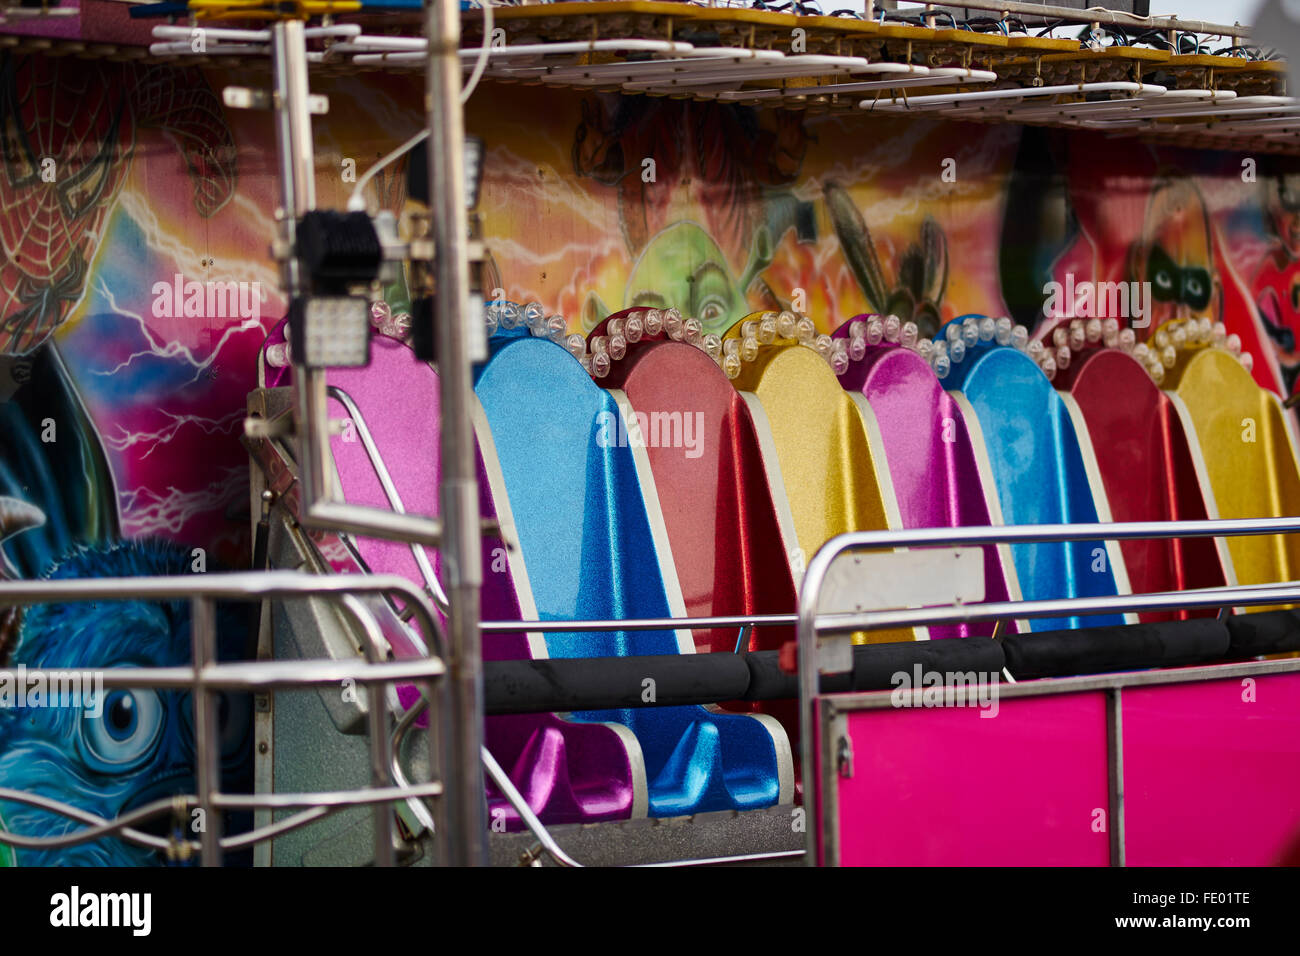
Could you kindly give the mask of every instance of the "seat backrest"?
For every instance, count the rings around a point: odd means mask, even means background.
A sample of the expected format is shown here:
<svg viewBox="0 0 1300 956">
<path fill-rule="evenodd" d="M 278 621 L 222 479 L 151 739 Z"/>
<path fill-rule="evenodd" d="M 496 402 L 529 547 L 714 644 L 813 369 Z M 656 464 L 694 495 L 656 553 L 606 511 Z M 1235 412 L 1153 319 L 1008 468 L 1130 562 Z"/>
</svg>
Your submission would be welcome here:
<svg viewBox="0 0 1300 956">
<path fill-rule="evenodd" d="M 925 357 L 894 342 L 864 343 L 849 351 L 849 361 L 839 380 L 842 388 L 864 395 L 875 417 L 903 525 L 908 528 L 983 526 L 992 524 L 970 435 L 964 418 L 954 399 L 946 392 Z M 984 548 L 985 600 L 1001 601 L 1020 596 L 1008 547 L 991 545 Z M 931 637 L 989 636 L 994 624 L 984 623 L 929 628 Z M 833 336 L 852 340 L 854 322 L 861 322 L 857 335 L 873 316 L 859 316 L 837 328 Z"/>
<path fill-rule="evenodd" d="M 1012 525 L 1089 523 L 1107 520 L 1105 499 L 1085 430 L 1080 437 L 1073 412 L 1033 358 L 1016 346 L 983 340 L 969 347 L 963 359 L 954 363 L 944 382 L 963 411 L 976 449 L 994 522 Z M 1122 556 L 1113 542 L 1079 541 L 1064 543 L 1015 544 L 1011 550 L 1022 595 L 1029 600 L 1112 595 L 1129 591 Z M 1033 619 L 1029 626 L 1034 631 L 1127 623 L 1129 617 L 1115 614 Z"/>
</svg>

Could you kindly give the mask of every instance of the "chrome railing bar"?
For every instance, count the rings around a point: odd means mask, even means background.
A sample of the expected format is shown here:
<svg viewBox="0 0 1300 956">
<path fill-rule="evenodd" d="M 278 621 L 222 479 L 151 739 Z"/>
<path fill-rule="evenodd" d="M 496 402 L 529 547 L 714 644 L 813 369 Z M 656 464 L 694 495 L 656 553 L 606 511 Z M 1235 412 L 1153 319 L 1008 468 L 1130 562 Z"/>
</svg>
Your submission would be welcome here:
<svg viewBox="0 0 1300 956">
<path fill-rule="evenodd" d="M 498 633 L 522 631 L 553 632 L 619 630 L 653 630 L 687 628 L 693 629 L 725 628 L 751 626 L 792 626 L 798 624 L 798 615 L 794 613 L 778 614 L 730 615 L 699 617 L 676 617 L 629 619 L 602 619 L 555 621 L 481 621 L 479 627 L 485 633 Z"/>
<path fill-rule="evenodd" d="M 580 869 L 583 865 L 572 858 L 560 847 L 517 789 L 506 773 L 485 746 L 481 750 L 483 764 L 489 776 L 518 813 L 529 830 L 539 841 L 547 853 L 561 866 Z"/>
</svg>

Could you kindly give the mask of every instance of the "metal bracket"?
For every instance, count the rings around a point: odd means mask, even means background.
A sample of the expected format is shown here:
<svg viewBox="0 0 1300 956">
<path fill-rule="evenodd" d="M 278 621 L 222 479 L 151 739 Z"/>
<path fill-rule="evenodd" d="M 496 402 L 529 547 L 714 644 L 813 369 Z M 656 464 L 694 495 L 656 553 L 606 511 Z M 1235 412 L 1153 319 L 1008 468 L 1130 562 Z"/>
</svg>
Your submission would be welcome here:
<svg viewBox="0 0 1300 956">
<path fill-rule="evenodd" d="M 847 719 L 844 714 L 835 714 L 830 721 L 830 732 L 833 743 L 837 772 L 841 778 L 852 778 L 854 774 L 854 757 L 852 741 L 848 733 Z"/>
</svg>

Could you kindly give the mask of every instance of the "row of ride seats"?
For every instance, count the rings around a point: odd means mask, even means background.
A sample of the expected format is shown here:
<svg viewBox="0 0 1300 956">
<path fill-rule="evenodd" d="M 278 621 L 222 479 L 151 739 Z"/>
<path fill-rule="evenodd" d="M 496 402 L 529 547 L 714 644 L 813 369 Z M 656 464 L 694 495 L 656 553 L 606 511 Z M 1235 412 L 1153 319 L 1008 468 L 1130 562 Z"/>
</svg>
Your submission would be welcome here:
<svg viewBox="0 0 1300 956">
<path fill-rule="evenodd" d="M 769 336 L 729 372 L 703 350 L 658 330 L 630 343 L 597 383 L 567 349 L 524 328 L 497 331 L 476 380 L 480 508 L 501 523 L 502 538 L 483 542 L 483 618 L 568 620 L 788 612 L 793 608 L 804 562 L 829 538 L 844 531 L 883 528 L 1277 515 L 1300 503 L 1295 455 L 1282 409 L 1227 351 L 1210 347 L 1179 353 L 1162 390 L 1130 352 L 1087 341 L 1052 383 L 1023 344 L 979 335 L 939 379 L 933 362 L 915 349 L 863 332 L 863 316 L 834 333 L 852 344 L 838 368 L 792 335 Z M 792 801 L 797 781 L 795 703 L 771 699 L 700 705 L 488 716 L 487 743 L 543 821 L 580 822 L 759 807 Z M 1274 540 L 1234 538 L 1226 550 L 1207 540 L 986 547 L 986 600 L 1050 598 L 1289 579 L 1294 557 Z M 331 370 L 328 378 L 358 402 L 409 512 L 437 513 L 439 411 L 436 373 L 396 340 L 376 337 L 369 368 Z M 789 629 L 757 628 L 740 648 L 734 630 L 491 634 L 484 637 L 484 659 L 590 658 L 774 650 L 793 637 Z M 332 442 L 341 484 L 349 502 L 388 506 L 363 449 L 344 433 Z M 404 544 L 359 540 L 368 567 L 420 579 L 419 567 Z M 872 642 L 989 635 L 990 624 L 874 633 Z M 1011 623 L 1012 631 L 1078 627 L 1084 618 Z M 1259 423 L 1252 443 L 1224 424 L 1248 418 Z M 492 793 L 494 815 L 518 826 L 513 809 Z M 1122 624 L 1128 617 L 1087 618 L 1089 627 Z M 607 335 L 620 312 L 592 330 L 591 339 Z M 724 338 L 743 338 L 755 328 L 739 322 Z M 966 316 L 955 327 L 971 338 Z"/>
</svg>

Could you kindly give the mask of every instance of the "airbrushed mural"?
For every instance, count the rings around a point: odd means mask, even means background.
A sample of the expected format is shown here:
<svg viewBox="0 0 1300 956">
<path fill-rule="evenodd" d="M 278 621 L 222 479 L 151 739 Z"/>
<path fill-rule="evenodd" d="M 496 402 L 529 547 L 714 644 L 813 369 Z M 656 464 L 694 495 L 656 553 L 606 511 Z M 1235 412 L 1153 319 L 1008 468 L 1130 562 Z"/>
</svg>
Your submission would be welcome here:
<svg viewBox="0 0 1300 956">
<path fill-rule="evenodd" d="M 634 305 L 675 306 L 718 333 L 754 309 L 796 307 L 826 332 L 859 312 L 897 313 L 932 334 L 944 320 L 971 313 L 1008 315 L 1033 330 L 1052 309 L 1052 283 L 1149 283 L 1149 305 L 1132 318 L 1140 336 L 1174 314 L 1220 317 L 1255 355 L 1259 383 L 1287 395 L 1300 368 L 1300 173 L 1263 156 L 1190 152 L 1044 130 L 749 109 L 681 100 L 582 94 L 484 84 L 470 103 L 469 125 L 489 149 L 481 210 L 495 287 L 515 301 L 537 300 L 582 332 L 615 310 Z M 223 73 L 4 56 L 0 76 L 0 576 L 21 579 L 197 573 L 248 564 L 248 464 L 238 439 L 246 392 L 257 384 L 257 349 L 286 311 L 269 254 L 278 191 L 269 115 L 223 109 Z M 26 789 L 105 818 L 194 786 L 191 717 L 185 696 L 117 691 L 83 711 L 18 705 L 0 688 L 0 788 Z M 188 607 L 125 602 L 29 608 L 0 617 L 0 662 L 14 668 L 176 664 L 188 656 Z M 320 80 L 331 113 L 315 120 L 318 203 L 339 209 L 366 167 L 420 127 L 421 80 L 367 77 Z M 0 864 L 159 864 L 165 855 L 107 838 L 66 851 L 0 850 Z M 252 745 L 247 701 L 229 700 L 223 709 L 222 746 L 227 788 L 248 787 Z M 46 810 L 0 798 L 0 826 L 36 838 L 79 826 Z M 375 178 L 368 195 L 373 207 L 410 212 L 401 164 Z M 222 611 L 222 648 L 231 657 L 245 648 L 244 615 Z"/>
</svg>

